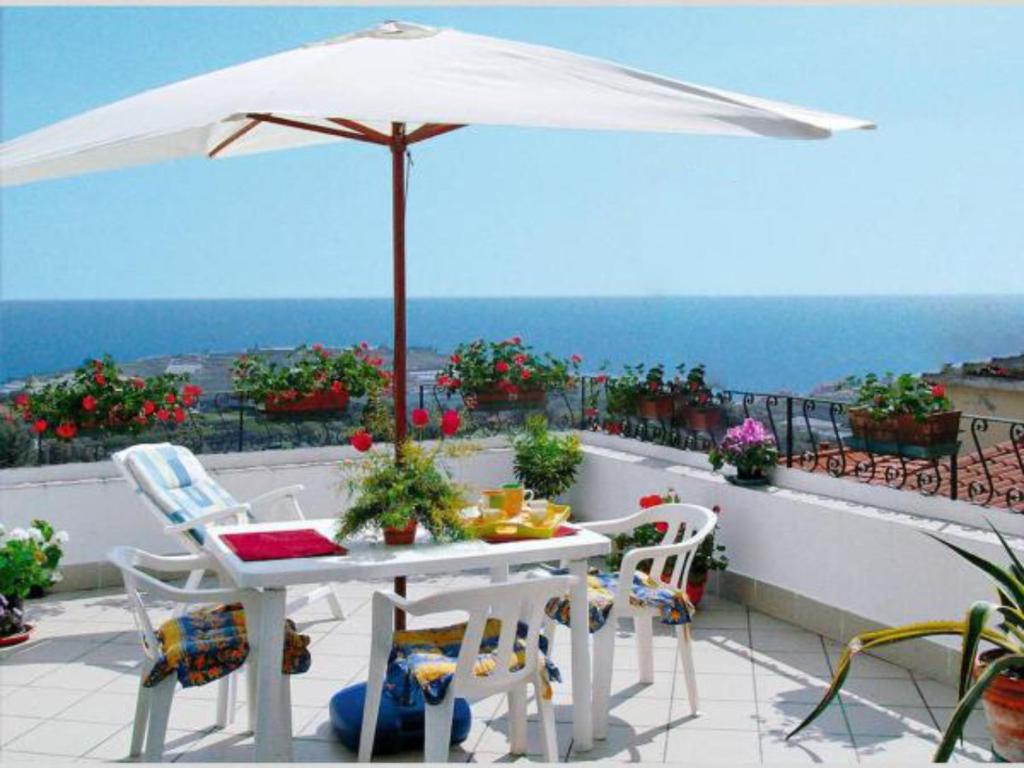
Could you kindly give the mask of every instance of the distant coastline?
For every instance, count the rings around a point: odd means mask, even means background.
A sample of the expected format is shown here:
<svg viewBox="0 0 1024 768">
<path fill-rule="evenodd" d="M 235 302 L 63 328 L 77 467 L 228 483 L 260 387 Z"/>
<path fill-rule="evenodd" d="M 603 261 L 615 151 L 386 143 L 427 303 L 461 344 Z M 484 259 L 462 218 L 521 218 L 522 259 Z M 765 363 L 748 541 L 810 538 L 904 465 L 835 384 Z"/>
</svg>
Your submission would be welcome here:
<svg viewBox="0 0 1024 768">
<path fill-rule="evenodd" d="M 869 371 L 929 371 L 950 363 L 1024 351 L 1024 296 L 829 296 L 825 297 L 697 297 L 518 299 L 410 299 L 409 304 L 409 344 L 443 355 L 461 341 L 477 337 L 495 339 L 520 334 L 539 351 L 584 355 L 584 369 L 594 372 L 607 360 L 614 371 L 625 362 L 705 363 L 716 386 L 749 390 L 807 392 L 822 384 Z M 198 355 L 228 355 L 255 347 L 289 347 L 314 341 L 338 347 L 366 340 L 375 346 L 389 346 L 391 307 L 389 299 L 366 299 L 75 301 L 0 301 L 0 382 L 70 369 L 86 358 L 108 352 L 123 361 Z"/>
</svg>

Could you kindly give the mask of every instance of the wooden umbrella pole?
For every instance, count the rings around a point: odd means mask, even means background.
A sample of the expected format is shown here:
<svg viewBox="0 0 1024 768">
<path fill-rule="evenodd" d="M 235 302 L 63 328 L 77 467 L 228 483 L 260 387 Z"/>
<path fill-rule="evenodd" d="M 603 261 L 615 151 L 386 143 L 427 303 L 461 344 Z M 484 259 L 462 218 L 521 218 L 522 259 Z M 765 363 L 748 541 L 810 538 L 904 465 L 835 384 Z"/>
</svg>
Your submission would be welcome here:
<svg viewBox="0 0 1024 768">
<path fill-rule="evenodd" d="M 402 447 L 407 435 L 406 305 L 405 252 L 405 159 L 406 145 L 405 124 L 394 121 L 392 128 L 390 146 L 392 161 L 393 233 L 393 324 L 394 328 L 393 351 L 393 369 L 395 436 L 396 461 L 401 461 Z M 394 591 L 401 596 L 406 596 L 406 577 L 400 576 L 394 579 Z M 395 609 L 395 627 L 399 630 L 405 629 L 407 619 L 403 610 Z"/>
</svg>

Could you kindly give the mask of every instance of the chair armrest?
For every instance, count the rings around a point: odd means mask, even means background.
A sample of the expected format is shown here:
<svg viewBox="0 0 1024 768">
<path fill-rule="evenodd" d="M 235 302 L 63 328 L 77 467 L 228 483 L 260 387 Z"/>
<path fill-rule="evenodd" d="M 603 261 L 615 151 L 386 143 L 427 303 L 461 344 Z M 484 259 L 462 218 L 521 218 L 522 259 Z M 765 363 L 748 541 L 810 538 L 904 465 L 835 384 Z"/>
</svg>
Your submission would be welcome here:
<svg viewBox="0 0 1024 768">
<path fill-rule="evenodd" d="M 158 555 L 136 549 L 135 560 L 136 564 L 154 571 L 165 573 L 184 573 L 199 570 L 216 570 L 216 562 L 211 556 L 205 553 L 199 554 L 177 555 Z"/>
<path fill-rule="evenodd" d="M 388 602 L 394 607 L 402 610 L 408 613 L 412 613 L 409 609 L 411 605 L 411 601 L 390 590 L 383 590 L 374 592 L 373 601 L 375 603 Z"/>
<path fill-rule="evenodd" d="M 292 496 L 304 490 L 304 486 L 300 484 L 295 484 L 275 489 L 259 495 L 251 499 L 247 503 L 251 506 L 255 506 L 267 503 L 282 498 Z"/>
<path fill-rule="evenodd" d="M 579 528 L 605 535 L 613 535 L 623 533 L 627 533 L 638 527 L 639 523 L 634 521 L 635 514 L 625 517 L 607 520 L 577 523 L 573 523 Z"/>
<path fill-rule="evenodd" d="M 193 528 L 202 527 L 207 523 L 214 522 L 224 518 L 232 516 L 236 517 L 242 514 L 247 514 L 249 511 L 249 504 L 241 504 L 236 506 L 228 507 L 212 511 L 183 522 L 165 526 L 164 531 L 167 533 L 177 533 L 187 531 Z"/>
</svg>

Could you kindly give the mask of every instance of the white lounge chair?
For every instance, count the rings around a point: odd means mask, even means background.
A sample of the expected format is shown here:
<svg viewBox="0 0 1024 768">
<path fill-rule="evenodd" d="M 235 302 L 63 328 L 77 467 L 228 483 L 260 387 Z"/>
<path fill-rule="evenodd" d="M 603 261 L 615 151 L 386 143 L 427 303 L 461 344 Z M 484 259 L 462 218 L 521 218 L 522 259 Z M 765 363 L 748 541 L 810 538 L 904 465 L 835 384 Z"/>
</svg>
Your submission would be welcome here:
<svg viewBox="0 0 1024 768">
<path fill-rule="evenodd" d="M 588 590 L 590 629 L 594 636 L 593 663 L 593 701 L 594 737 L 601 740 L 607 737 L 610 696 L 615 648 L 615 631 L 620 617 L 630 616 L 634 623 L 639 661 L 639 682 L 648 684 L 654 682 L 653 659 L 653 620 L 658 619 L 675 626 L 679 654 L 692 715 L 698 713 L 698 695 L 693 658 L 688 604 L 683 597 L 693 557 L 699 546 L 714 529 L 717 518 L 712 510 L 696 505 L 675 503 L 659 505 L 619 519 L 577 524 L 582 528 L 610 536 L 630 532 L 644 524 L 660 522 L 668 526 L 659 545 L 631 549 L 623 557 L 618 574 L 599 572 L 588 577 Z M 547 606 L 548 621 L 545 631 L 549 643 L 553 645 L 557 623 L 568 625 L 569 597 L 567 593 Z M 670 579 L 665 584 L 659 580 L 667 560 L 675 557 Z M 636 567 L 644 561 L 651 561 L 650 576 Z M 675 543 L 682 529 L 686 532 L 679 543 Z"/>
<path fill-rule="evenodd" d="M 510 752 L 524 755 L 527 747 L 527 691 L 533 685 L 538 708 L 544 761 L 558 761 L 557 735 L 546 665 L 539 646 L 546 601 L 569 590 L 576 577 L 550 576 L 448 591 L 415 600 L 408 600 L 390 592 L 376 592 L 372 603 L 373 639 L 359 749 L 359 761 L 368 762 L 372 755 L 378 712 L 389 663 L 404 663 L 408 675 L 410 660 L 424 666 L 424 678 L 411 681 L 421 686 L 425 697 L 424 762 L 442 763 L 448 760 L 455 699 L 461 697 L 473 701 L 499 694 L 509 695 Z M 439 628 L 394 631 L 394 608 L 400 608 L 413 617 L 459 610 L 469 615 L 466 623 Z"/>
</svg>

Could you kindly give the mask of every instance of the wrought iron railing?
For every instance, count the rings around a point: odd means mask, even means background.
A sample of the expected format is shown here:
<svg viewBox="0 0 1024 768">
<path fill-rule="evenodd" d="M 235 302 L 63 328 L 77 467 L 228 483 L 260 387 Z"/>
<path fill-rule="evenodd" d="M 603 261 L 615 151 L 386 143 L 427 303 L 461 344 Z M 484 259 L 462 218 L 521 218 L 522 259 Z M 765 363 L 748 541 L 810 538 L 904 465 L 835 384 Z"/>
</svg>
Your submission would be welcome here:
<svg viewBox="0 0 1024 768">
<path fill-rule="evenodd" d="M 1024 421 L 970 414 L 962 416 L 957 443 L 926 452 L 878 447 L 853 438 L 848 418 L 850 403 L 826 398 L 728 389 L 715 393 L 713 402 L 721 417 L 714 425 L 693 426 L 674 410 L 671 417 L 662 420 L 607 414 L 605 391 L 600 379 L 585 376 L 575 388 L 549 394 L 543 404 L 509 402 L 485 409 L 430 384 L 420 385 L 413 406 L 437 412 L 455 408 L 462 414 L 465 431 L 476 436 L 503 433 L 521 427 L 528 415 L 542 410 L 554 427 L 604 431 L 628 438 L 704 452 L 717 444 L 727 428 L 750 416 L 765 423 L 779 447 L 781 465 L 853 480 L 1024 513 Z M 168 423 L 135 435 L 85 434 L 70 443 L 32 438 L 24 424 L 5 424 L 0 432 L 0 467 L 103 460 L 122 447 L 138 442 L 172 441 L 185 444 L 198 454 L 341 445 L 361 422 L 364 403 L 354 401 L 344 413 L 267 415 L 262 409 L 228 392 L 203 396 L 200 407 L 181 424 Z M 422 433 L 425 438 L 437 436 L 436 418 Z"/>
</svg>

